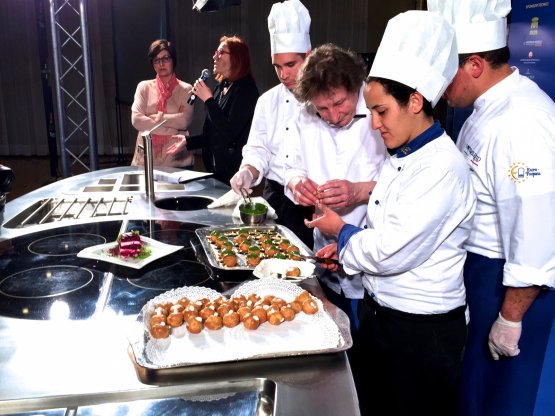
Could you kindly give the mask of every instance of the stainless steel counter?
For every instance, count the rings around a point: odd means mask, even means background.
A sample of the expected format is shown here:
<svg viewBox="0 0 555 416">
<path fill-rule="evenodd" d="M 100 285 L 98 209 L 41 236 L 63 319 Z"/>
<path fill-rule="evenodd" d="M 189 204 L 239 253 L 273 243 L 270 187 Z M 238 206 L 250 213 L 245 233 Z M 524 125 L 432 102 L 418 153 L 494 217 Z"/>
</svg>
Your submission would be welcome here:
<svg viewBox="0 0 555 416">
<path fill-rule="evenodd" d="M 359 415 L 356 394 L 348 361 L 345 352 L 194 366 L 183 372 L 168 375 L 149 384 L 141 383 L 145 378 L 142 369 L 133 365 L 126 336 L 126 330 L 134 316 L 116 316 L 107 310 L 86 321 L 48 321 L 28 320 L 0 317 L 0 414 L 11 414 L 34 410 L 55 409 L 75 409 L 93 405 L 170 397 L 194 398 L 235 392 L 247 388 L 271 387 L 264 393 L 270 395 L 270 405 L 259 409 L 256 414 L 299 415 Z M 127 173 L 139 173 L 135 167 L 121 167 L 93 172 L 62 180 L 16 199 L 5 206 L 3 224 L 39 200 L 52 197 L 83 195 L 84 188 L 97 185 L 100 179 L 110 178 L 118 181 Z M 120 218 L 140 218 L 174 220 L 210 225 L 230 224 L 232 208 L 210 210 L 172 211 L 158 209 L 140 192 L 128 192 L 133 197 L 129 212 Z M 157 192 L 157 198 L 179 195 L 199 195 L 214 199 L 229 191 L 228 187 L 212 179 L 204 179 L 185 185 L 185 189 Z M 84 219 L 66 220 L 18 228 L 2 228 L 0 232 L 0 248 L 2 240 L 61 226 L 71 222 L 106 221 L 103 217 Z M 317 282 L 309 279 L 304 283 L 314 294 L 324 298 Z M 96 197 L 112 193 L 88 192 Z M 107 218 L 117 220 L 118 215 Z"/>
</svg>

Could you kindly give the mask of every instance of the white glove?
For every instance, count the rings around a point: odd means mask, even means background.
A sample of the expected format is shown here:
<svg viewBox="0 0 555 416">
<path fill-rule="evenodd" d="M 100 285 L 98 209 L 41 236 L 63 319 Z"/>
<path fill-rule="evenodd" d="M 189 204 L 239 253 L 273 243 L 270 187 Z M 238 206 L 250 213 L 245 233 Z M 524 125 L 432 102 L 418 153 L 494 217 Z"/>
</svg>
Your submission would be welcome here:
<svg viewBox="0 0 555 416">
<path fill-rule="evenodd" d="M 241 188 L 245 188 L 249 194 L 252 193 L 252 189 L 250 189 L 255 178 L 249 168 L 243 167 L 230 179 L 230 184 L 233 189 L 237 194 L 241 195 Z"/>
<path fill-rule="evenodd" d="M 491 354 L 494 360 L 498 360 L 500 355 L 511 357 L 517 356 L 520 352 L 518 345 L 522 329 L 522 322 L 517 322 L 509 321 L 503 318 L 499 312 L 499 316 L 492 326 L 489 335 L 489 339 L 488 343 Z"/>
</svg>

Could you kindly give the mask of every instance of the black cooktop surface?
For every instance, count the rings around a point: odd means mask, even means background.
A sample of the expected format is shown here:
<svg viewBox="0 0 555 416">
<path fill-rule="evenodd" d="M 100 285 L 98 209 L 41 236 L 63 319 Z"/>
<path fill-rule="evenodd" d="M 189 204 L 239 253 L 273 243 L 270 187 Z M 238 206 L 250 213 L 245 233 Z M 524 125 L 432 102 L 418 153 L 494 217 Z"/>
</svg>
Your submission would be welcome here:
<svg viewBox="0 0 555 416">
<path fill-rule="evenodd" d="M 49 320 L 58 319 L 86 319 L 109 310 L 121 315 L 137 314 L 148 300 L 168 290 L 184 286 L 200 285 L 218 290 L 226 289 L 215 278 L 211 269 L 203 257 L 202 248 L 194 230 L 202 225 L 171 221 L 136 220 L 132 221 L 112 221 L 68 226 L 30 234 L 0 243 L 0 315 L 25 319 Z M 84 248 L 99 244 L 115 242 L 120 233 L 131 230 L 164 243 L 183 246 L 181 250 L 157 260 L 140 269 L 135 269 L 97 260 L 78 258 L 76 254 Z"/>
</svg>

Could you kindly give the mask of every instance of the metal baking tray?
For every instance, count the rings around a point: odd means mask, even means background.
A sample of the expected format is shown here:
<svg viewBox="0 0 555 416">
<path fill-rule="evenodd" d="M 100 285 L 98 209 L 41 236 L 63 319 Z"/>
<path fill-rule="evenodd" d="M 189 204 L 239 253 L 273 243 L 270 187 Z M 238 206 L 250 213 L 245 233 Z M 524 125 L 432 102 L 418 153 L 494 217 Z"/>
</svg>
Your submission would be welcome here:
<svg viewBox="0 0 555 416">
<path fill-rule="evenodd" d="M 216 226 L 200 228 L 195 231 L 200 240 L 202 246 L 205 252 L 209 262 L 212 267 L 224 270 L 248 270 L 252 271 L 255 267 L 247 265 L 245 255 L 238 252 L 237 261 L 237 266 L 233 267 L 229 267 L 222 265 L 219 261 L 218 256 L 219 252 L 216 246 L 208 240 L 212 231 L 216 230 L 225 234 L 235 235 L 241 230 L 247 229 L 250 232 L 257 232 L 261 233 L 268 232 L 272 232 L 276 233 L 282 237 L 287 239 L 294 245 L 298 247 L 302 256 L 312 256 L 313 252 L 287 227 L 280 225 L 252 226 L 234 224 L 226 226 Z"/>
<path fill-rule="evenodd" d="M 246 355 L 236 349 L 239 344 L 245 347 L 250 339 L 238 337 L 231 339 L 231 343 L 227 344 L 229 350 L 226 358 L 216 353 L 214 341 L 208 344 L 203 342 L 204 336 L 198 339 L 202 348 L 213 354 L 209 359 L 192 362 L 187 362 L 188 358 L 187 347 L 181 351 L 181 344 L 176 344 L 182 358 L 163 363 L 154 362 L 149 353 L 149 346 L 150 337 L 145 327 L 147 316 L 148 304 L 144 307 L 138 315 L 127 336 L 130 344 L 129 353 L 135 367 L 137 374 L 142 382 L 149 384 L 177 380 L 183 377 L 192 377 L 200 371 L 206 372 L 207 365 L 217 364 L 218 371 L 240 363 L 259 362 L 269 358 L 285 358 L 341 352 L 349 349 L 352 345 L 349 319 L 343 311 L 324 298 L 312 296 L 320 302 L 322 308 L 320 312 L 322 328 L 330 328 L 330 324 L 324 322 L 330 320 L 337 330 L 337 344 L 332 346 L 328 343 L 306 349 L 301 348 L 294 342 L 295 338 L 290 338 L 289 348 L 277 349 L 268 344 L 259 344 L 264 346 L 258 354 Z M 291 283 L 279 280 L 257 280 L 244 283 L 238 286 L 235 292 L 246 293 L 271 293 L 281 296 L 284 290 L 293 294 L 300 292 L 304 289 Z M 200 296 L 210 298 L 210 293 L 204 293 L 201 287 L 185 287 L 164 293 L 152 301 L 157 301 L 170 299 L 174 300 L 182 297 L 183 292 L 189 290 L 196 293 Z M 155 353 L 165 354 L 168 344 L 150 344 L 156 348 Z M 174 342 L 173 336 L 167 340 Z M 180 343 L 181 336 L 175 340 Z M 197 296 L 186 296 L 192 299 Z M 163 349 L 158 350 L 158 345 Z"/>
</svg>

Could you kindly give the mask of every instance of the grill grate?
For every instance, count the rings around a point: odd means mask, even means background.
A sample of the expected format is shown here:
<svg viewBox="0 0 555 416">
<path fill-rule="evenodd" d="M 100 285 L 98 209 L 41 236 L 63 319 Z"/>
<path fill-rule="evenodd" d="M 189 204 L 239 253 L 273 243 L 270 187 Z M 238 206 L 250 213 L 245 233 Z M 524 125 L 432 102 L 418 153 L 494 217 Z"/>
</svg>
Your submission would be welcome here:
<svg viewBox="0 0 555 416">
<path fill-rule="evenodd" d="M 102 197 L 95 199 L 90 197 L 86 198 L 51 198 L 39 201 L 31 211 L 23 216 L 19 222 L 20 227 L 32 225 L 49 223 L 69 219 L 81 219 L 112 216 L 127 215 L 129 205 L 132 201 L 132 196 L 122 198 L 115 197 L 111 198 Z"/>
</svg>

